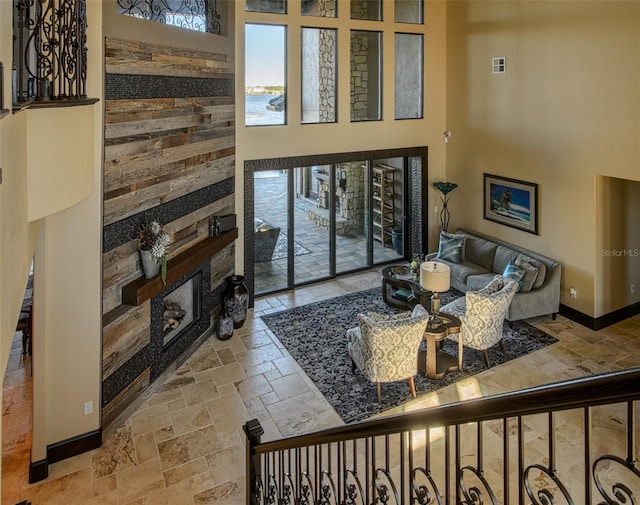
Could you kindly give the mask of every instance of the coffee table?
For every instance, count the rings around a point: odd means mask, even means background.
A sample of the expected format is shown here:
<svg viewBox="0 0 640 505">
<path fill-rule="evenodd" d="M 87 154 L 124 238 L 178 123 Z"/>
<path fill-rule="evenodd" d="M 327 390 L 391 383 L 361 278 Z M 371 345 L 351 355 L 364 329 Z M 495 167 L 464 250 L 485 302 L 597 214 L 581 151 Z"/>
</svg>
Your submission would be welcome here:
<svg viewBox="0 0 640 505">
<path fill-rule="evenodd" d="M 448 372 L 457 371 L 462 369 L 462 340 L 460 330 L 461 322 L 457 317 L 446 314 L 440 313 L 438 317 L 443 321 L 438 324 L 429 323 L 424 333 L 424 337 L 426 340 L 427 347 L 426 351 L 419 351 L 418 356 L 418 368 L 428 379 L 439 379 L 445 376 Z M 452 355 L 440 349 L 441 345 L 446 337 L 458 333 L 458 357 Z"/>
<path fill-rule="evenodd" d="M 430 310 L 430 300 L 432 293 L 431 291 L 423 290 L 416 281 L 399 278 L 392 270 L 400 265 L 393 265 L 382 269 L 382 289 L 383 301 L 389 306 L 402 309 L 413 309 L 419 302 L 426 310 Z M 400 289 L 409 289 L 413 294 L 413 300 L 405 301 L 397 298 L 393 296 L 395 292 Z"/>
</svg>

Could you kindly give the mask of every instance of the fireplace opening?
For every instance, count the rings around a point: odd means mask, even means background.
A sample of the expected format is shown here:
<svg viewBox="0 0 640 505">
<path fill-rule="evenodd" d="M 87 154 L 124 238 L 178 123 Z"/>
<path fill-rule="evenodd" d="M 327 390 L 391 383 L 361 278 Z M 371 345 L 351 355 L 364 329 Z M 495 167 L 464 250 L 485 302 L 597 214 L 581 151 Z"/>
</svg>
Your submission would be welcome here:
<svg viewBox="0 0 640 505">
<path fill-rule="evenodd" d="M 190 327 L 200 316 L 200 271 L 198 273 L 185 281 L 185 282 L 163 297 L 163 313 L 162 324 L 163 346 L 167 346 L 170 343 L 181 333 Z"/>
</svg>

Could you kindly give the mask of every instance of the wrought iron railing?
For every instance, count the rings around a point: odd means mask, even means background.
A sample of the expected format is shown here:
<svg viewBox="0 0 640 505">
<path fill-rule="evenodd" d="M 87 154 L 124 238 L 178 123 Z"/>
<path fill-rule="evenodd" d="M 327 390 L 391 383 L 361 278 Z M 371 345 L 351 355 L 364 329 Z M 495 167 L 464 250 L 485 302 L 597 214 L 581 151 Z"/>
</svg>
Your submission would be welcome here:
<svg viewBox="0 0 640 505">
<path fill-rule="evenodd" d="M 221 34 L 221 17 L 216 0 L 118 0 L 118 13 L 180 27 L 192 30 L 217 34 Z"/>
<path fill-rule="evenodd" d="M 85 0 L 14 0 L 14 61 L 12 69 L 13 73 L 13 105 L 19 107 L 28 102 L 37 101 L 86 99 L 87 60 L 86 33 L 87 25 Z"/>
<path fill-rule="evenodd" d="M 247 437 L 247 504 L 421 504 L 584 504 L 635 504 L 640 490 L 640 473 L 636 465 L 637 412 L 640 398 L 640 368 L 580 379 L 388 417 L 261 444 L 262 428 L 256 419 L 243 426 Z"/>
</svg>

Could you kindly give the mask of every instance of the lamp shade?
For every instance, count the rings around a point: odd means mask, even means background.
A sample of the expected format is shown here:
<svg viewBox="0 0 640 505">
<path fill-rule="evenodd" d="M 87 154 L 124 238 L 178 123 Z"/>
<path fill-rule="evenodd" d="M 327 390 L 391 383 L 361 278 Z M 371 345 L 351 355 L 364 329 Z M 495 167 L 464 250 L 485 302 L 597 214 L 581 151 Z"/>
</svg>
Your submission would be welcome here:
<svg viewBox="0 0 640 505">
<path fill-rule="evenodd" d="M 426 290 L 438 293 L 447 291 L 450 287 L 450 268 L 444 263 L 433 261 L 425 261 L 420 266 L 420 286 Z"/>
</svg>

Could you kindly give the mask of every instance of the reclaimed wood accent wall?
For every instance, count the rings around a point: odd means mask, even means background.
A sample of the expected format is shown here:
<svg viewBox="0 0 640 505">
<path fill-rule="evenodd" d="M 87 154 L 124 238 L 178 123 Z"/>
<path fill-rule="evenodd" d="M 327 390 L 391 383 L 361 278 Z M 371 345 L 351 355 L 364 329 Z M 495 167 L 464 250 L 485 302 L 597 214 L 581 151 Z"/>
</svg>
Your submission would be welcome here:
<svg viewBox="0 0 640 505">
<path fill-rule="evenodd" d="M 147 221 L 158 220 L 170 235 L 169 259 L 185 252 L 208 237 L 211 216 L 234 213 L 235 135 L 234 64 L 228 55 L 106 38 L 105 43 L 105 136 L 103 184 L 103 429 L 140 396 L 160 373 L 178 359 L 193 343 L 210 329 L 218 313 L 220 297 L 225 278 L 233 273 L 235 248 L 232 243 L 193 271 L 201 276 L 202 312 L 197 323 L 169 349 L 163 348 L 161 330 L 154 315 L 161 309 L 163 292 L 138 306 L 122 304 L 122 288 L 143 275 L 135 238 L 139 226 Z M 164 289 L 167 293 L 185 281 L 181 279 Z"/>
</svg>

